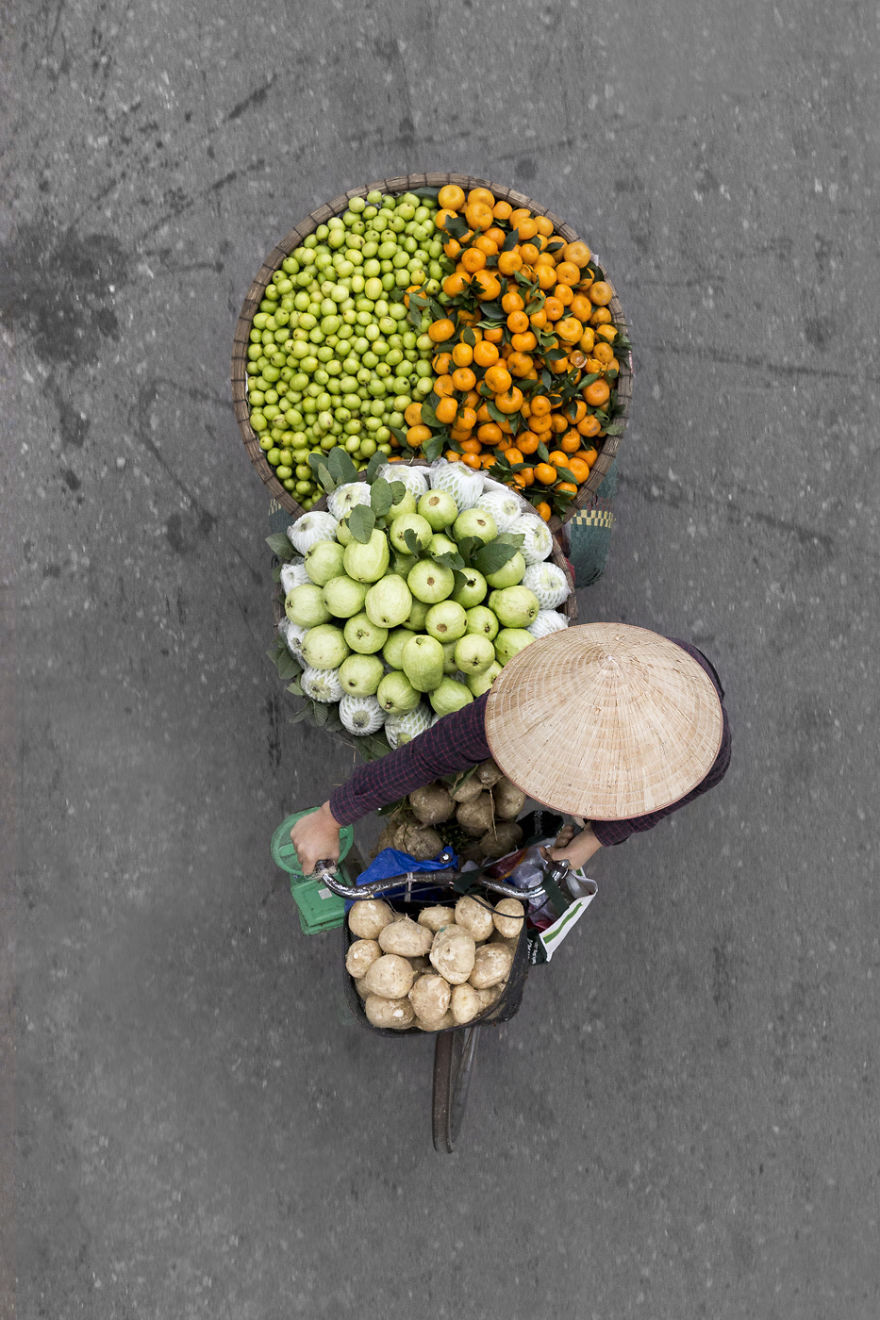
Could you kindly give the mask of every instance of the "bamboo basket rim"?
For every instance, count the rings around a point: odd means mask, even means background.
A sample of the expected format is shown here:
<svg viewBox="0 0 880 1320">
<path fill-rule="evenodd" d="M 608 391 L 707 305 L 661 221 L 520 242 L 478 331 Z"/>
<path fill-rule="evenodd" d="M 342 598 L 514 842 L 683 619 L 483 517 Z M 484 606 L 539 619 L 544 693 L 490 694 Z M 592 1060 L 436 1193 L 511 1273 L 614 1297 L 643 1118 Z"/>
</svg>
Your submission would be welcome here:
<svg viewBox="0 0 880 1320">
<path fill-rule="evenodd" d="M 501 199 L 529 209 L 550 219 L 558 232 L 572 242 L 580 237 L 573 227 L 541 203 L 521 192 L 479 177 L 450 172 L 429 172 L 395 176 L 352 188 L 311 212 L 294 226 L 268 253 L 246 294 L 235 327 L 231 368 L 231 387 L 234 412 L 248 456 L 270 494 L 285 510 L 298 516 L 305 511 L 278 479 L 259 445 L 259 438 L 250 423 L 247 393 L 246 355 L 252 323 L 266 288 L 280 265 L 307 236 L 328 220 L 344 211 L 353 197 L 364 197 L 373 190 L 396 193 L 455 184 L 467 189 L 485 186 Z M 617 398 L 623 409 L 615 419 L 622 424 L 620 433 L 605 436 L 595 464 L 562 518 L 555 516 L 550 520 L 551 529 L 557 530 L 581 509 L 594 506 L 598 497 L 598 491 L 616 456 L 628 421 L 632 398 L 633 376 L 631 353 L 627 351 L 620 360 L 620 370 L 617 383 Z M 616 325 L 629 329 L 615 288 L 609 307 Z M 322 496 L 312 507 L 326 508 L 326 497 Z"/>
</svg>

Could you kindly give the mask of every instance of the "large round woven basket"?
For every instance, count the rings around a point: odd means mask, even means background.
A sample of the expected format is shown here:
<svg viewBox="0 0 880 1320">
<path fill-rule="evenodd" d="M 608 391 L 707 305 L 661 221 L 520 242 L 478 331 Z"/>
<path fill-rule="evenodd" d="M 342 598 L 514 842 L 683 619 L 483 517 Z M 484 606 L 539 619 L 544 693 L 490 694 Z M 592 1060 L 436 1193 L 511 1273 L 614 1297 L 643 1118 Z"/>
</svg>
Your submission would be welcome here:
<svg viewBox="0 0 880 1320">
<path fill-rule="evenodd" d="M 253 318 L 278 267 L 306 237 L 331 218 L 345 212 L 352 197 L 364 197 L 373 189 L 393 194 L 424 189 L 436 190 L 448 183 L 458 184 L 467 191 L 473 187 L 487 187 L 499 198 L 546 216 L 553 222 L 556 231 L 571 242 L 580 237 L 572 227 L 537 201 L 518 191 L 487 180 L 455 173 L 428 173 L 399 176 L 356 187 L 330 201 L 303 219 L 269 252 L 247 293 L 235 328 L 231 374 L 233 406 L 248 456 L 271 495 L 285 510 L 298 515 L 303 509 L 280 482 L 260 447 L 258 436 L 250 425 L 246 365 Z M 617 453 L 628 417 L 632 394 L 632 366 L 630 353 L 621 354 L 617 394 L 622 411 L 615 419 L 622 429 L 593 442 L 600 451 L 588 477 L 569 506 L 563 521 L 568 521 L 579 509 L 591 507 Z M 628 326 L 616 291 L 609 306 L 614 323 L 626 330 Z M 553 518 L 550 527 L 559 526 L 561 520 Z M 322 500 L 312 507 L 323 507 Z"/>
</svg>

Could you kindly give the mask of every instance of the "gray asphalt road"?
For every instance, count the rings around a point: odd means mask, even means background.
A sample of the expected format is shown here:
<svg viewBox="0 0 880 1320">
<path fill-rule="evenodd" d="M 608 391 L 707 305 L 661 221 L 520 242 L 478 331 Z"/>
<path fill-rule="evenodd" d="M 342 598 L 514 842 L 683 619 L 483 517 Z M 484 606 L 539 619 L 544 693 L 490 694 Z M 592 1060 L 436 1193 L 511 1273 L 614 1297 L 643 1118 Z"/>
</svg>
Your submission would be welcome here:
<svg viewBox="0 0 880 1320">
<path fill-rule="evenodd" d="M 878 857 L 875 837 L 878 688 L 878 32 L 875 6 L 728 4 L 403 4 L 402 0 L 199 6 L 51 0 L 15 6 L 7 21 L 4 244 L 7 486 L 4 543 L 18 586 L 3 608 L 12 639 L 4 683 L 15 880 L 4 908 L 4 979 L 17 1046 L 3 1071 L 7 1118 L 16 1125 L 17 1169 L 7 1191 L 7 1311 L 23 1320 L 272 1320 L 276 1317 L 707 1318 L 714 1320 L 873 1320 L 880 1311 L 878 1252 Z M 264 655 L 271 638 L 265 496 L 237 434 L 227 381 L 234 317 L 264 255 L 298 218 L 347 187 L 402 171 L 452 168 L 520 187 L 575 224 L 607 264 L 632 325 L 637 370 L 609 573 L 579 598 L 584 618 L 623 619 L 694 640 L 715 659 L 727 685 L 735 756 L 725 784 L 653 833 L 598 858 L 599 899 L 549 971 L 532 977 L 521 1014 L 485 1044 L 462 1152 L 442 1159 L 429 1148 L 430 1041 L 377 1040 L 341 1021 L 336 940 L 303 937 L 267 841 L 282 816 L 323 796 L 352 762 L 325 734 L 288 724 L 284 695 Z"/>
</svg>

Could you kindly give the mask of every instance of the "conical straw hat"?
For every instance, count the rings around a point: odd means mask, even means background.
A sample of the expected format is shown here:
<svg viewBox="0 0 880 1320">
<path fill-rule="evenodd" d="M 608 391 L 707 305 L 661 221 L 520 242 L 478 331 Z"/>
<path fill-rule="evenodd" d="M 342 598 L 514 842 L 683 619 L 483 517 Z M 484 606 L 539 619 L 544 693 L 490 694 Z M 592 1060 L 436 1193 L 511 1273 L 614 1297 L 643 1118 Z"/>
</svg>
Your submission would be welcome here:
<svg viewBox="0 0 880 1320">
<path fill-rule="evenodd" d="M 533 799 L 556 810 L 587 819 L 614 820 L 644 815 L 679 801 L 705 777 L 720 749 L 724 721 L 719 696 L 706 671 L 680 646 L 648 630 L 618 623 L 592 623 L 557 631 L 526 646 L 509 661 L 491 687 L 486 708 L 486 735 L 494 759 L 505 775 Z"/>
</svg>

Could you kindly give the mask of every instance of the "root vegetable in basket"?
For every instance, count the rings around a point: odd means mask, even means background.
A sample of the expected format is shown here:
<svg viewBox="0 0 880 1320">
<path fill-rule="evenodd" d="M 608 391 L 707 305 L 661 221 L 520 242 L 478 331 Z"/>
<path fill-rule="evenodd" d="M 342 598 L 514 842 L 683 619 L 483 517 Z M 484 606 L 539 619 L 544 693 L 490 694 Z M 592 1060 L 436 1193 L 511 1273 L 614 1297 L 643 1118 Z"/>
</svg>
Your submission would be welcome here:
<svg viewBox="0 0 880 1320">
<path fill-rule="evenodd" d="M 451 1012 L 447 1012 L 441 1019 L 435 1022 L 428 1023 L 420 1019 L 416 1015 L 413 1025 L 420 1030 L 427 1032 L 435 1032 L 447 1029 L 457 1025 Z"/>
<path fill-rule="evenodd" d="M 481 792 L 478 796 L 459 805 L 456 812 L 456 819 L 463 829 L 469 834 L 476 837 L 480 837 L 490 830 L 493 823 L 494 816 L 492 800 L 487 792 Z"/>
<path fill-rule="evenodd" d="M 377 853 L 389 848 L 394 848 L 396 844 L 397 826 L 393 824 L 389 824 L 384 827 L 379 836 L 376 847 Z"/>
<path fill-rule="evenodd" d="M 418 917 L 418 924 L 425 926 L 431 931 L 435 933 L 443 928 L 456 924 L 454 908 L 447 906 L 436 905 L 423 908 Z"/>
<path fill-rule="evenodd" d="M 382 949 L 376 940 L 360 939 L 353 942 L 347 950 L 345 961 L 346 970 L 355 980 L 364 977 L 370 966 L 382 956 Z"/>
<path fill-rule="evenodd" d="M 484 787 L 490 788 L 497 783 L 502 777 L 502 773 L 493 760 L 490 759 L 483 762 L 477 767 L 476 776 Z"/>
<path fill-rule="evenodd" d="M 349 913 L 348 923 L 350 931 L 357 937 L 375 941 L 382 929 L 394 919 L 394 914 L 390 905 L 382 900 L 370 899 L 361 899 L 356 902 Z"/>
<path fill-rule="evenodd" d="M 505 856 L 517 848 L 522 838 L 522 829 L 515 821 L 502 821 L 497 823 L 480 840 L 478 846 L 482 856 L 489 858 Z"/>
<path fill-rule="evenodd" d="M 522 931 L 525 910 L 522 902 L 513 898 L 502 898 L 496 903 L 493 918 L 493 923 L 498 933 L 505 939 L 517 939 Z"/>
<path fill-rule="evenodd" d="M 432 972 L 417 977 L 409 993 L 409 1000 L 417 1017 L 424 1023 L 438 1022 L 447 1012 L 450 1006 L 451 988 L 445 978 Z"/>
<path fill-rule="evenodd" d="M 485 1009 L 478 991 L 469 982 L 452 987 L 450 1002 L 450 1011 L 456 1023 L 460 1025 L 464 1025 L 480 1014 Z"/>
<path fill-rule="evenodd" d="M 468 979 L 476 989 L 488 988 L 507 978 L 513 961 L 513 949 L 507 945 L 490 943 L 476 950 L 474 964 Z"/>
<path fill-rule="evenodd" d="M 443 844 L 440 835 L 431 827 L 419 824 L 412 824 L 404 827 L 398 836 L 401 840 L 399 847 L 417 860 L 428 860 L 434 858 L 441 851 Z"/>
<path fill-rule="evenodd" d="M 407 916 L 399 920 L 388 924 L 379 934 L 378 944 L 383 953 L 396 954 L 409 958 L 427 955 L 432 945 L 433 939 L 432 932 Z"/>
<path fill-rule="evenodd" d="M 502 820 L 514 820 L 522 810 L 526 800 L 526 794 L 508 780 L 502 777 L 497 781 L 492 790 L 495 814 Z"/>
<path fill-rule="evenodd" d="M 405 1030 L 413 1024 L 415 1016 L 412 1006 L 407 998 L 389 999 L 371 993 L 365 1000 L 364 1007 L 367 1018 L 373 1026 L 386 1029 Z"/>
<path fill-rule="evenodd" d="M 415 823 L 405 815 L 404 817 L 387 826 L 382 832 L 381 838 L 382 846 L 403 851 L 405 842 L 405 834 L 407 827 Z"/>
<path fill-rule="evenodd" d="M 455 808 L 453 800 L 447 788 L 439 783 L 434 783 L 410 792 L 409 800 L 412 811 L 420 822 L 427 825 L 432 825 L 445 822 L 450 818 Z"/>
<path fill-rule="evenodd" d="M 490 1007 L 497 1002 L 506 987 L 507 981 L 503 980 L 490 987 L 480 988 L 477 992 L 480 998 L 481 1004 L 481 1012 L 485 1012 Z"/>
<path fill-rule="evenodd" d="M 474 967 L 476 945 L 471 933 L 455 925 L 440 931 L 435 934 L 429 958 L 435 970 L 451 984 L 460 984 L 467 981 Z"/>
<path fill-rule="evenodd" d="M 473 774 L 451 789 L 451 796 L 455 802 L 461 804 L 469 801 L 479 796 L 483 789 L 483 785 L 476 774 Z"/>
<path fill-rule="evenodd" d="M 400 999 L 405 998 L 412 986 L 415 974 L 408 960 L 401 955 L 391 954 L 384 954 L 369 967 L 363 979 L 366 988 L 373 994 L 389 999 Z"/>
<path fill-rule="evenodd" d="M 454 908 L 455 923 L 470 932 L 476 942 L 487 940 L 494 930 L 493 911 L 486 904 L 466 895 L 459 898 Z"/>
</svg>

